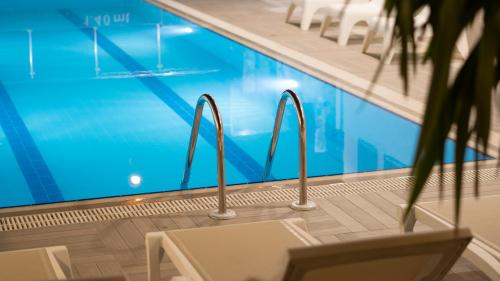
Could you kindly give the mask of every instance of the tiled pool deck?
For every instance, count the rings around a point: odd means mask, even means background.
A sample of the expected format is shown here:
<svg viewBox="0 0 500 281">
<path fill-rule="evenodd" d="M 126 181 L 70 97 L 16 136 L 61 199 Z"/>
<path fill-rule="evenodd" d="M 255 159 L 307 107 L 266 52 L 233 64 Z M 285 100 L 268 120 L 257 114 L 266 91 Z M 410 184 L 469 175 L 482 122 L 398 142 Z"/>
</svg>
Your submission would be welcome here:
<svg viewBox="0 0 500 281">
<path fill-rule="evenodd" d="M 144 239 L 146 232 L 155 231 L 267 220 L 301 217 L 305 219 L 312 235 L 326 243 L 365 237 L 400 233 L 397 206 L 405 202 L 406 191 L 398 190 L 334 196 L 315 200 L 319 208 L 309 212 L 299 212 L 291 210 L 288 202 L 284 202 L 234 208 L 238 213 L 238 218 L 227 221 L 215 221 L 209 218 L 206 210 L 183 213 L 138 217 L 106 221 L 39 228 L 26 230 L 0 232 L 0 251 L 55 245 L 66 245 L 71 256 L 74 272 L 77 277 L 93 277 L 126 274 L 131 280 L 146 281 L 146 261 Z M 489 280 L 484 274 L 466 260 L 461 258 L 444 280 Z M 497 181 L 483 183 L 481 191 L 483 195 L 500 194 Z M 167 258 L 162 265 L 162 276 L 167 280 L 177 273 L 173 265 Z M 435 200 L 438 196 L 436 187 L 427 190 L 421 198 L 425 201 Z M 466 189 L 465 196 L 472 196 L 473 191 L 469 183 Z M 428 230 L 428 226 L 417 224 L 416 231 Z M 452 196 L 451 186 L 446 186 L 447 198 Z M 91 208 L 95 206 L 85 206 L 77 209 Z"/>
<path fill-rule="evenodd" d="M 406 190 L 381 191 L 362 192 L 355 194 L 343 194 L 314 200 L 318 203 L 318 210 L 306 212 L 294 212 L 288 206 L 288 202 L 269 203 L 234 208 L 239 213 L 236 219 L 228 221 L 214 221 L 207 217 L 207 210 L 191 212 L 129 218 L 97 222 L 37 228 L 36 229 L 0 232 L 0 251 L 64 244 L 68 247 L 76 277 L 89 277 L 125 274 L 132 280 L 146 281 L 146 262 L 144 240 L 145 233 L 153 231 L 206 226 L 218 224 L 227 224 L 295 217 L 299 216 L 304 218 L 312 234 L 324 242 L 333 242 L 364 237 L 399 233 L 398 205 L 405 202 Z M 287 1 L 277 0 L 250 1 L 246 0 L 184 0 L 182 3 L 249 31 L 361 77 L 369 81 L 378 63 L 376 55 L 377 47 L 373 46 L 373 56 L 360 54 L 361 36 L 351 40 L 348 48 L 339 47 L 331 38 L 319 38 L 319 25 L 314 25 L 311 31 L 303 32 L 295 25 L 285 24 L 283 20 Z M 489 280 L 486 276 L 466 260 L 461 259 L 444 280 Z M 426 82 L 430 74 L 428 67 L 423 67 L 413 79 L 409 98 L 418 103 L 423 103 L 426 89 Z M 395 92 L 401 92 L 401 86 L 397 71 L 397 64 L 387 66 L 378 84 Z M 378 174 L 331 178 L 327 180 L 335 182 L 352 181 L 374 177 L 381 178 L 405 175 L 407 171 L 392 171 Z M 157 195 L 149 201 L 205 196 L 203 191 Z M 481 191 L 483 195 L 500 194 L 500 182 L 498 178 L 483 182 Z M 104 205 L 113 205 L 117 203 L 75 204 L 68 207 L 57 206 L 58 210 L 75 209 L 86 209 Z M 167 280 L 177 272 L 170 261 L 165 261 L 162 266 L 162 276 Z M 426 190 L 422 197 L 423 202 L 438 199 L 437 188 L 433 186 Z M 466 184 L 465 196 L 472 196 L 472 182 Z M 452 195 L 451 186 L 445 186 L 447 198 Z M 425 225 L 417 224 L 417 231 L 429 229 Z M 37 211 L 23 209 L 22 213 L 33 213 Z M 0 217 L 13 215 L 0 212 Z M 494 164 L 488 164 L 487 167 L 494 167 Z"/>
</svg>

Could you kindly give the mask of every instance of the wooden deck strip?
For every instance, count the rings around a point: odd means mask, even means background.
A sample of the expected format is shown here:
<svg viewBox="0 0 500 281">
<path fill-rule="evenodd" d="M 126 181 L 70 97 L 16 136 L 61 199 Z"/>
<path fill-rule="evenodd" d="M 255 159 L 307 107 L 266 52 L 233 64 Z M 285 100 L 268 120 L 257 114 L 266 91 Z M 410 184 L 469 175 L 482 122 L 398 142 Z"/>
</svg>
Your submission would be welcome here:
<svg viewBox="0 0 500 281">
<path fill-rule="evenodd" d="M 384 211 L 384 213 L 388 215 L 393 219 L 395 220 L 398 225 L 399 223 L 400 218 L 398 214 L 399 204 L 403 203 L 405 202 L 396 203 L 398 204 L 392 203 L 393 202 L 387 200 L 383 197 L 376 193 L 367 193 L 363 194 L 360 194 L 360 196 L 378 208 Z"/>
<path fill-rule="evenodd" d="M 362 197 L 359 193 L 358 195 L 349 195 L 344 197 L 355 205 L 377 219 L 381 223 L 388 228 L 394 228 L 399 226 L 398 221 L 378 207 Z"/>
<path fill-rule="evenodd" d="M 316 202 L 320 208 L 322 208 L 328 215 L 332 217 L 343 225 L 351 231 L 367 231 L 368 229 L 348 214 L 341 209 L 330 202 L 326 199 L 317 199 Z"/>
<path fill-rule="evenodd" d="M 373 230 L 384 229 L 385 227 L 383 224 L 364 210 L 360 208 L 344 197 L 332 197 L 327 199 L 329 201 L 343 210 L 368 230 Z"/>
</svg>

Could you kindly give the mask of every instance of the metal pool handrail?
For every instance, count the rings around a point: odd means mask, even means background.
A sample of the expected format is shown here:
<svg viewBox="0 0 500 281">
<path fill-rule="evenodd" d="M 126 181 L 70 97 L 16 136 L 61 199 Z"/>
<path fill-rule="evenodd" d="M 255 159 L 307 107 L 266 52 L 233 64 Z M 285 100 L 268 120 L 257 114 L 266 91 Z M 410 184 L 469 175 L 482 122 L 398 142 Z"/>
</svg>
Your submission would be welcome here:
<svg viewBox="0 0 500 281">
<path fill-rule="evenodd" d="M 306 122 L 302 105 L 300 100 L 296 93 L 288 89 L 283 92 L 279 104 L 275 121 L 272 139 L 270 145 L 264 172 L 264 181 L 270 174 L 272 164 L 274 157 L 281 126 L 285 107 L 288 97 L 292 99 L 295 109 L 297 117 L 299 129 L 299 180 L 300 184 L 299 191 L 299 200 L 292 202 L 291 208 L 298 210 L 311 210 L 317 208 L 314 202 L 307 199 L 307 170 L 306 163 L 307 159 L 306 150 Z"/>
<path fill-rule="evenodd" d="M 226 188 L 225 175 L 224 152 L 224 134 L 222 120 L 220 113 L 214 99 L 208 94 L 204 94 L 199 97 L 197 102 L 193 126 L 191 133 L 189 146 L 183 179 L 181 185 L 186 187 L 190 177 L 191 169 L 194 156 L 200 123 L 204 106 L 207 102 L 211 110 L 214 121 L 216 131 L 217 147 L 217 157 L 218 179 L 218 209 L 209 213 L 209 217 L 216 219 L 227 219 L 234 218 L 237 214 L 232 210 L 226 208 Z"/>
</svg>

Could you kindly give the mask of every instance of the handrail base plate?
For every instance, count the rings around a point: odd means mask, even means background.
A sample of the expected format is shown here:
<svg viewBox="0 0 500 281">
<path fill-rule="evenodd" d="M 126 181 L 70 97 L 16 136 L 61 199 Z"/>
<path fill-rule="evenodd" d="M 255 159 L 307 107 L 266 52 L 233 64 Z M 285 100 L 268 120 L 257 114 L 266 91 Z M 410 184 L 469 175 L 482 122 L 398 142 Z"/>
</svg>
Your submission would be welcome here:
<svg viewBox="0 0 500 281">
<path fill-rule="evenodd" d="M 294 210 L 303 211 L 307 211 L 316 209 L 316 203 L 315 203 L 312 201 L 309 200 L 305 203 L 307 204 L 299 204 L 299 200 L 297 200 L 292 202 L 290 207 Z"/>
<path fill-rule="evenodd" d="M 232 209 L 227 209 L 225 213 L 221 213 L 217 210 L 214 210 L 209 213 L 209 217 L 213 219 L 220 220 L 226 220 L 234 218 L 237 216 L 235 211 L 231 210 Z"/>
</svg>

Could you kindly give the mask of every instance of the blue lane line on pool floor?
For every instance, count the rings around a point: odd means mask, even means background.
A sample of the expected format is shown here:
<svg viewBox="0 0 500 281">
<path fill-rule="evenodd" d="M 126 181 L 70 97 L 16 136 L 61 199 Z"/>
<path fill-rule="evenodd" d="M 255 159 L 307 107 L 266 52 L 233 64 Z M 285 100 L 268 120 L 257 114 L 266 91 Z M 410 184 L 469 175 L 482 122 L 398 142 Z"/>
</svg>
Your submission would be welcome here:
<svg viewBox="0 0 500 281">
<path fill-rule="evenodd" d="M 56 202 L 60 202 L 64 200 L 61 192 L 46 163 L 36 145 L 27 127 L 23 121 L 3 84 L 0 81 L 0 124 L 5 134 L 16 159 L 19 167 L 25 179 L 36 205 L 37 204 Z"/>
<path fill-rule="evenodd" d="M 145 86 L 184 120 L 191 127 L 194 117 L 195 109 L 190 105 L 157 77 L 137 77 Z M 226 135 L 225 136 L 225 145 L 226 159 L 237 169 L 251 182 L 257 182 L 262 181 L 263 167 Z M 97 31 L 97 39 L 98 45 L 129 71 L 136 72 L 147 71 L 147 69 L 104 35 Z M 63 9 L 58 11 L 61 15 L 78 27 L 88 37 L 94 41 L 94 32 L 92 28 L 83 25 L 84 21 L 77 15 L 71 11 Z M 202 137 L 216 149 L 215 127 L 206 118 L 202 118 L 199 131 Z"/>
</svg>

